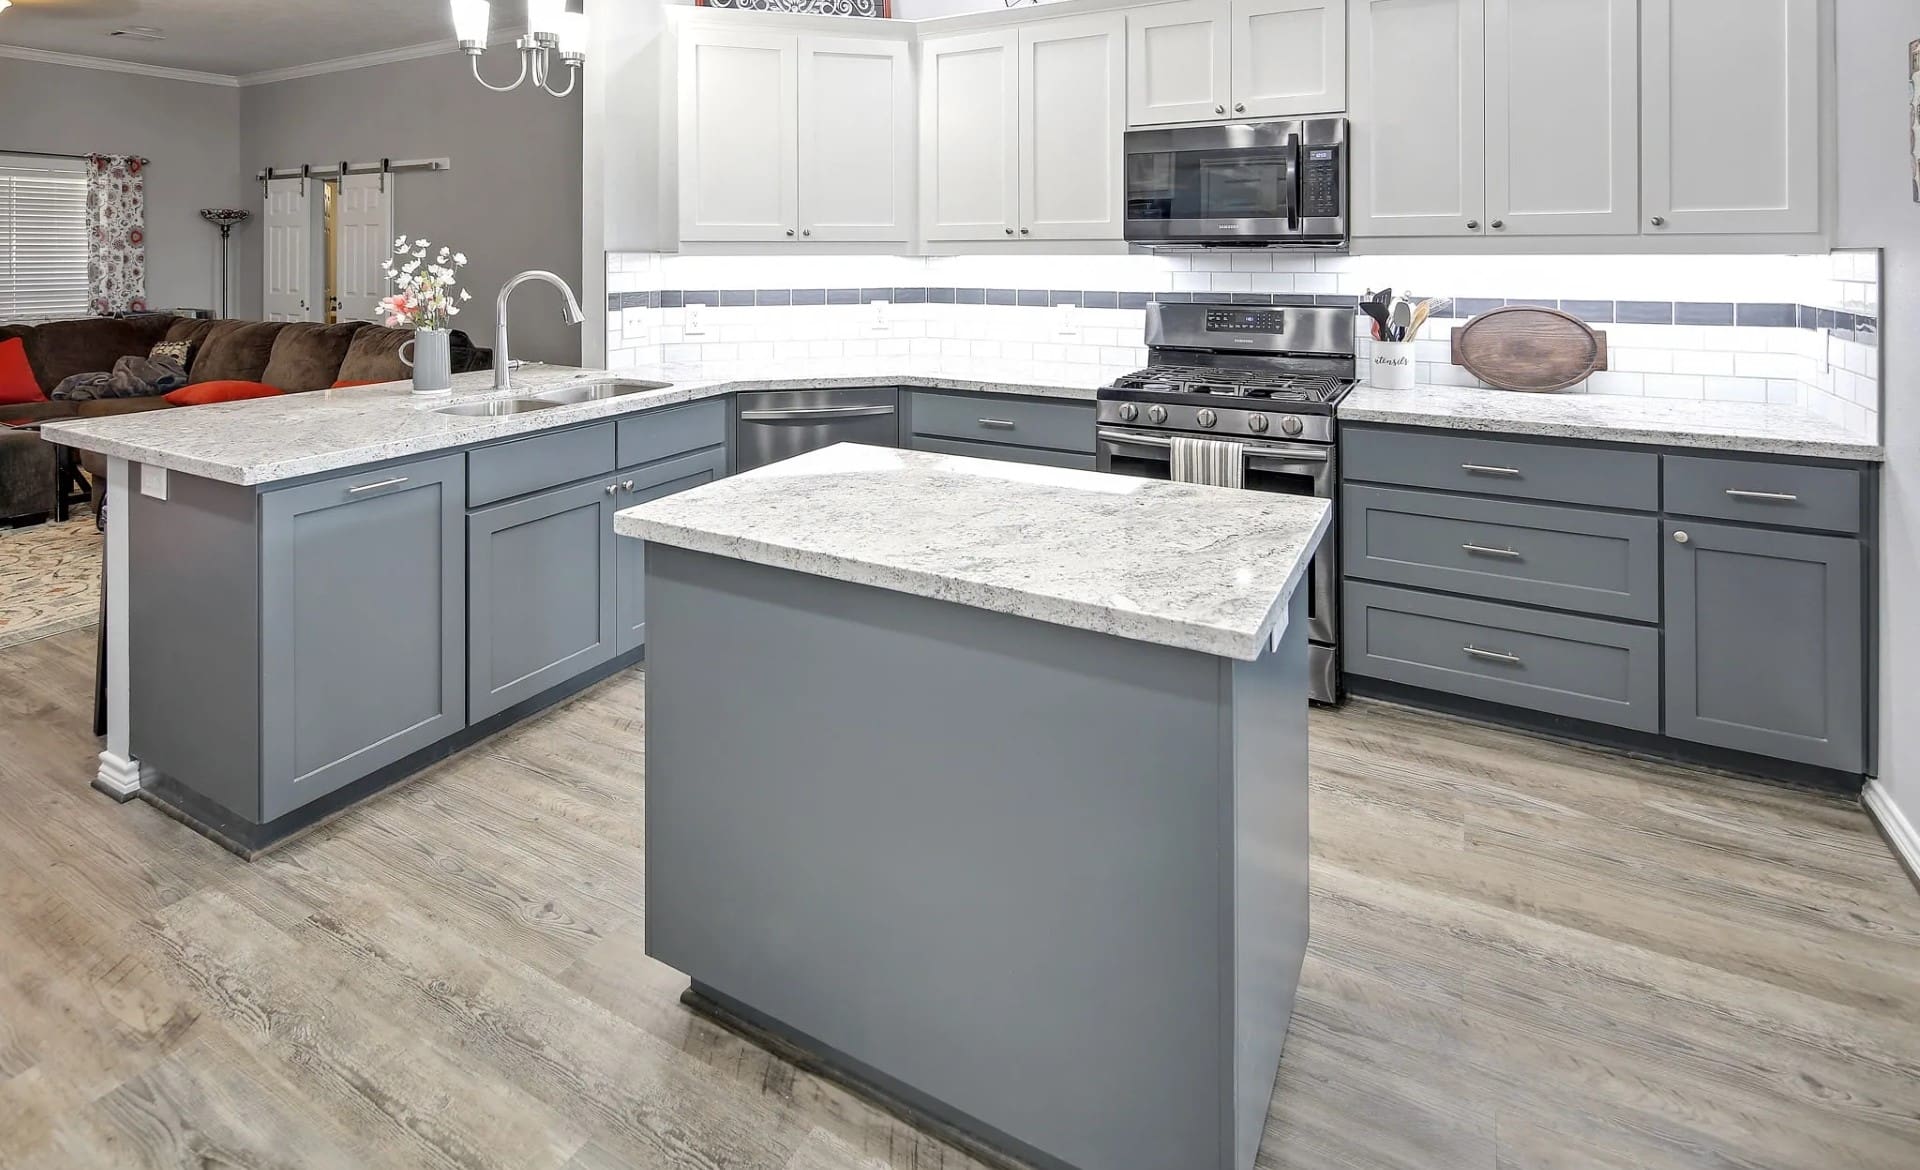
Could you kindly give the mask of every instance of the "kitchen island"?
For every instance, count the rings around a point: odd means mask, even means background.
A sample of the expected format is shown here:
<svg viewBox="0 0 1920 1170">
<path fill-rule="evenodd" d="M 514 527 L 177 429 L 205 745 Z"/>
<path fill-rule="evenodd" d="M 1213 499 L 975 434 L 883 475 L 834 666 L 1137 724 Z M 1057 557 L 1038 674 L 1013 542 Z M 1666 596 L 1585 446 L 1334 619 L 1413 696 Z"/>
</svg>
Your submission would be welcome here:
<svg viewBox="0 0 1920 1170">
<path fill-rule="evenodd" d="M 779 1044 L 944 1132 L 1043 1168 L 1249 1170 L 1261 1137 L 1308 934 L 1306 569 L 1329 524 L 1329 502 L 843 444 L 619 512 L 615 531 L 647 542 L 647 953 L 691 976 L 690 1003 Z"/>
</svg>

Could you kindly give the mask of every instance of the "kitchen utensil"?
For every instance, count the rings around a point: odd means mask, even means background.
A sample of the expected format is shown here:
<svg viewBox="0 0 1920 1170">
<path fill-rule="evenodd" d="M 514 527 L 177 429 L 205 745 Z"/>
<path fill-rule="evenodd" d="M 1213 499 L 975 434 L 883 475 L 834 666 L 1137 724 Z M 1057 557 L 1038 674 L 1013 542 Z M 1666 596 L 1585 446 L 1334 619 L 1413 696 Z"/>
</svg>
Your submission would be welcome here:
<svg viewBox="0 0 1920 1170">
<path fill-rule="evenodd" d="M 1414 316 L 1414 310 L 1411 302 L 1404 298 L 1399 298 L 1393 302 L 1389 311 L 1389 324 L 1391 328 L 1391 341 L 1402 342 L 1409 340 Z"/>
<path fill-rule="evenodd" d="M 1484 382 L 1501 389 L 1529 392 L 1548 392 L 1576 385 L 1597 371 L 1608 369 L 1608 339 L 1576 317 L 1555 309 L 1529 306 L 1509 306 L 1490 310 L 1452 331 L 1452 360 Z"/>
</svg>

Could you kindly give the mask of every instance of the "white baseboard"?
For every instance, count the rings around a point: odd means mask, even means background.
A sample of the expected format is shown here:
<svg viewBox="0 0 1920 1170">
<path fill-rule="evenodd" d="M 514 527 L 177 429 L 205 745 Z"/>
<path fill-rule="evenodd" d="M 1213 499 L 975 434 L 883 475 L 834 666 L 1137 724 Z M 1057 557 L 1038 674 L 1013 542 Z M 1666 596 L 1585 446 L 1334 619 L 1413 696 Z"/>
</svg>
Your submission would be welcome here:
<svg viewBox="0 0 1920 1170">
<path fill-rule="evenodd" d="M 91 786 L 123 803 L 133 797 L 153 776 L 154 770 L 151 766 L 116 754 L 111 751 L 104 751 L 99 754 L 99 768 Z"/>
<path fill-rule="evenodd" d="M 1920 881 L 1920 833 L 1902 811 L 1893 803 L 1878 779 L 1867 781 L 1863 791 L 1863 802 L 1870 814 L 1874 817 L 1916 881 Z"/>
</svg>

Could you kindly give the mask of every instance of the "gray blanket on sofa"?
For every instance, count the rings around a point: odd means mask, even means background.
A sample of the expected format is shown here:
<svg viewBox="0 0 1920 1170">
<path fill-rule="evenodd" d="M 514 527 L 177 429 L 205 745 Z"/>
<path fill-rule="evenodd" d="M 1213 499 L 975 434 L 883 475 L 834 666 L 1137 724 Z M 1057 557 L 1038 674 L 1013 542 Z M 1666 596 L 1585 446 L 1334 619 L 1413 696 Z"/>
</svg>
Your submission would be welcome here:
<svg viewBox="0 0 1920 1170">
<path fill-rule="evenodd" d="M 181 363 L 171 358 L 152 358 L 141 356 L 126 356 L 118 359 L 111 372 L 77 374 L 64 379 L 54 389 L 51 399 L 72 401 L 119 398 L 145 397 L 166 394 L 188 384 L 188 373 Z"/>
</svg>

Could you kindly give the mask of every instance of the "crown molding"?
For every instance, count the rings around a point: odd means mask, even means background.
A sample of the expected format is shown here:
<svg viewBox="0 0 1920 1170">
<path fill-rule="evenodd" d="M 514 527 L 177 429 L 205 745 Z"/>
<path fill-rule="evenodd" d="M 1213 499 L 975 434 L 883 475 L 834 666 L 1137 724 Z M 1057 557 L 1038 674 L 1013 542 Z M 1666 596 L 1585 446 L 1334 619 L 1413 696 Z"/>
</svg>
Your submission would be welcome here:
<svg viewBox="0 0 1920 1170">
<path fill-rule="evenodd" d="M 232 83 L 244 87 L 270 84 L 437 56 L 458 51 L 461 45 L 457 40 L 449 38 L 430 42 L 319 62 L 245 74 L 232 79 Z M 490 47 L 510 44 L 525 33 L 523 27 L 495 29 L 488 38 Z"/>
<path fill-rule="evenodd" d="M 42 50 L 20 46 L 0 44 L 0 57 L 40 63 L 136 75 L 168 80 L 232 88 L 241 85 L 240 79 L 229 75 Z"/>
</svg>

